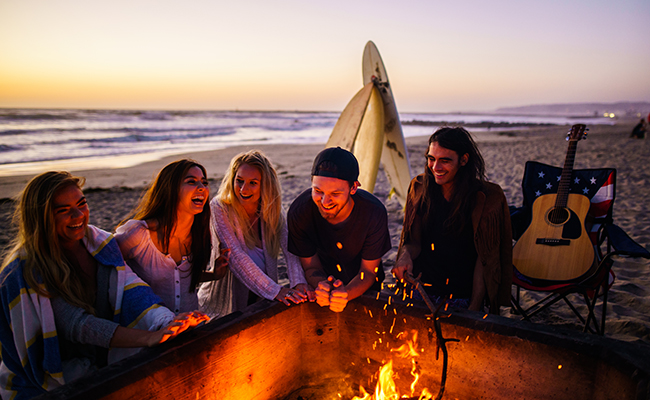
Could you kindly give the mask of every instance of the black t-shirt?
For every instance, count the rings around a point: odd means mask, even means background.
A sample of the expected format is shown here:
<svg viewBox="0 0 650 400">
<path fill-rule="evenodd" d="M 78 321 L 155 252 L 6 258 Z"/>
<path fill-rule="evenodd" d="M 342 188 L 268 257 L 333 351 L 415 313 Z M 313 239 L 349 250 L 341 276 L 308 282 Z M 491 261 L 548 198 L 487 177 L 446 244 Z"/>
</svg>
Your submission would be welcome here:
<svg viewBox="0 0 650 400">
<path fill-rule="evenodd" d="M 346 220 L 336 225 L 331 224 L 321 216 L 311 197 L 311 189 L 308 189 L 296 198 L 290 207 L 287 217 L 289 234 L 288 243 L 288 250 L 297 256 L 306 258 L 318 255 L 326 274 L 331 275 L 347 284 L 359 273 L 362 259 L 369 260 L 380 259 L 391 247 L 390 236 L 387 223 L 387 213 L 383 204 L 373 195 L 360 189 L 353 195 L 354 205 L 350 215 Z M 381 260 L 377 273 L 377 280 L 371 289 L 378 290 L 385 277 Z M 341 267 L 339 272 L 337 265 Z"/>
<path fill-rule="evenodd" d="M 430 217 L 428 228 L 423 221 L 421 236 L 421 253 L 414 261 L 414 275 L 422 274 L 421 281 L 429 285 L 424 286 L 428 295 L 447 296 L 451 293 L 457 299 L 470 298 L 472 293 L 473 277 L 477 254 L 474 243 L 472 223 L 469 219 L 458 236 L 451 234 L 443 227 L 451 212 L 451 205 L 443 199 L 438 199 L 435 204 L 435 210 Z"/>
</svg>

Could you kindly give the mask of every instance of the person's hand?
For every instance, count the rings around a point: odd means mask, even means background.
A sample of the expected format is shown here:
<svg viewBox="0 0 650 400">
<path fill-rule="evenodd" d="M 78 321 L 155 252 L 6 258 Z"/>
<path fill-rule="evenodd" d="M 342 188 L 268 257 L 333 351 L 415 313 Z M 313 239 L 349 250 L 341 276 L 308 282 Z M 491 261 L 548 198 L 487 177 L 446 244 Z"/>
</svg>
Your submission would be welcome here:
<svg viewBox="0 0 650 400">
<path fill-rule="evenodd" d="M 348 302 L 348 294 L 342 281 L 337 279 L 332 284 L 333 288 L 330 293 L 329 303 L 330 310 L 334 312 L 342 312 L 346 306 Z"/>
<path fill-rule="evenodd" d="M 307 301 L 312 302 L 316 301 L 316 297 L 314 289 L 313 290 L 309 284 L 299 284 L 294 287 L 295 288 L 293 289 L 297 291 L 303 295 L 304 295 Z"/>
<path fill-rule="evenodd" d="M 302 303 L 307 300 L 307 296 L 295 289 L 291 289 L 283 287 L 275 298 L 275 300 L 279 301 L 288 306 L 291 304 L 290 301 L 296 304 Z"/>
<path fill-rule="evenodd" d="M 315 294 L 316 302 L 322 307 L 328 307 L 330 304 L 330 298 L 331 284 L 334 280 L 334 276 L 328 276 L 327 280 L 319 282 L 317 287 L 315 290 Z"/>
<path fill-rule="evenodd" d="M 394 266 L 391 270 L 391 272 L 399 281 L 403 281 L 406 273 L 412 277 L 413 269 L 413 263 L 411 257 L 407 253 L 403 253 L 400 257 L 396 262 Z"/>
<path fill-rule="evenodd" d="M 228 270 L 230 250 L 229 248 L 223 248 L 220 243 L 220 253 L 219 258 L 215 259 L 213 272 L 215 280 L 219 280 L 223 278 Z"/>
<path fill-rule="evenodd" d="M 197 311 L 178 314 L 170 324 L 154 333 L 160 334 L 160 339 L 151 345 L 162 343 L 177 336 L 181 333 L 187 330 L 203 324 L 209 322 L 210 318 L 204 313 Z"/>
</svg>

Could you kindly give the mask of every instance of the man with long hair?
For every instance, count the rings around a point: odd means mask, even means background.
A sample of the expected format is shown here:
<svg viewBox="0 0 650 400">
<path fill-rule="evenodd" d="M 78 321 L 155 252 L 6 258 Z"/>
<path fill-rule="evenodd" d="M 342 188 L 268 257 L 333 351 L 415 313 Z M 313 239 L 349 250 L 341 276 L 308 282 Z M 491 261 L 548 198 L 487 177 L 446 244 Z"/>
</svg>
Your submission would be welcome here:
<svg viewBox="0 0 650 400">
<path fill-rule="evenodd" d="M 410 185 L 404 219 L 404 224 L 397 259 L 392 272 L 400 281 L 406 276 L 421 276 L 426 292 L 435 302 L 450 301 L 452 305 L 482 311 L 486 300 L 491 313 L 499 314 L 499 306 L 509 304 L 512 275 L 512 238 L 509 213 L 506 199 L 501 187 L 486 180 L 484 161 L 471 135 L 463 127 L 444 127 L 437 130 L 430 138 L 426 154 L 426 164 L 424 172 L 413 179 Z"/>
<path fill-rule="evenodd" d="M 288 214 L 289 251 L 299 257 L 308 283 L 315 289 L 317 303 L 336 312 L 343 311 L 348 301 L 360 296 L 369 289 L 379 290 L 384 277 L 381 258 L 391 247 L 386 210 L 383 204 L 371 194 L 360 189 L 358 180 L 359 170 L 358 162 L 352 153 L 339 147 L 325 149 L 316 157 L 312 169 L 312 186 L 293 201 Z"/>
</svg>

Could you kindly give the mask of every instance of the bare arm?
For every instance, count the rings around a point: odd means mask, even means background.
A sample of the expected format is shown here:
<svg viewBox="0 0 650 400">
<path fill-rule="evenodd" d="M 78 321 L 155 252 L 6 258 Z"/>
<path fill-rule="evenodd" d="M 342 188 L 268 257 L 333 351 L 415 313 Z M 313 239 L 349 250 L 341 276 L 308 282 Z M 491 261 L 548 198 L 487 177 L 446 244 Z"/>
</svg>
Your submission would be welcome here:
<svg viewBox="0 0 650 400">
<path fill-rule="evenodd" d="M 379 267 L 381 259 L 369 260 L 362 259 L 359 273 L 344 287 L 348 295 L 348 301 L 356 298 L 362 295 L 372 286 L 376 279 L 376 272 Z"/>
<path fill-rule="evenodd" d="M 317 287 L 320 282 L 327 280 L 327 275 L 324 270 L 318 255 L 315 255 L 311 257 L 301 257 L 300 262 L 302 266 L 307 283 L 313 287 Z"/>
<path fill-rule="evenodd" d="M 417 218 L 413 221 L 412 236 L 408 242 L 404 242 L 398 251 L 398 255 L 394 266 L 391 271 L 400 281 L 404 279 L 404 274 L 407 273 L 412 275 L 413 271 L 413 260 L 419 256 L 421 251 L 421 221 Z"/>
<path fill-rule="evenodd" d="M 180 314 L 168 325 L 156 331 L 149 331 L 118 326 L 113 335 L 110 342 L 110 347 L 122 348 L 145 347 L 151 347 L 164 342 L 172 338 L 189 329 L 208 321 L 210 320 L 206 315 L 196 311 L 194 312 Z"/>
<path fill-rule="evenodd" d="M 212 271 L 203 271 L 201 275 L 200 282 L 214 281 L 222 279 L 225 275 L 228 269 L 230 249 L 226 248 L 220 243 L 220 255 L 215 259 L 214 264 Z"/>
</svg>

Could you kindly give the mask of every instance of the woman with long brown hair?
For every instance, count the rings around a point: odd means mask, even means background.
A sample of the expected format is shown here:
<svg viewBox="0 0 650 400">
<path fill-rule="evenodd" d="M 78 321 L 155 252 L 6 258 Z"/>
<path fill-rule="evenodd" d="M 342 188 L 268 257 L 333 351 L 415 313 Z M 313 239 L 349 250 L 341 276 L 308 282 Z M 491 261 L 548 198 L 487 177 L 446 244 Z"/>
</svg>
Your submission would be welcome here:
<svg viewBox="0 0 650 400">
<path fill-rule="evenodd" d="M 130 220 L 123 221 L 117 229 L 115 235 L 125 260 L 138 275 L 151 286 L 155 293 L 162 298 L 164 305 L 176 313 L 198 310 L 197 286 L 200 281 L 218 278 L 224 272 L 222 267 L 216 274 L 206 272 L 211 253 L 210 218 L 210 209 L 206 205 L 210 193 L 205 168 L 194 160 L 184 159 L 169 164 L 162 169 L 137 206 Z"/>
<path fill-rule="evenodd" d="M 160 300 L 143 281 L 138 278 L 124 262 L 117 244 L 111 234 L 89 224 L 89 209 L 81 188 L 85 180 L 65 172 L 46 172 L 32 179 L 20 195 L 14 218 L 19 230 L 12 249 L 5 256 L 0 274 L 0 341 L 2 345 L 2 362 L 0 366 L 0 393 L 3 398 L 25 399 L 41 394 L 133 353 L 123 348 L 153 346 L 203 320 L 201 314 L 184 314 L 177 317 L 169 310 L 158 305 Z"/>
</svg>

